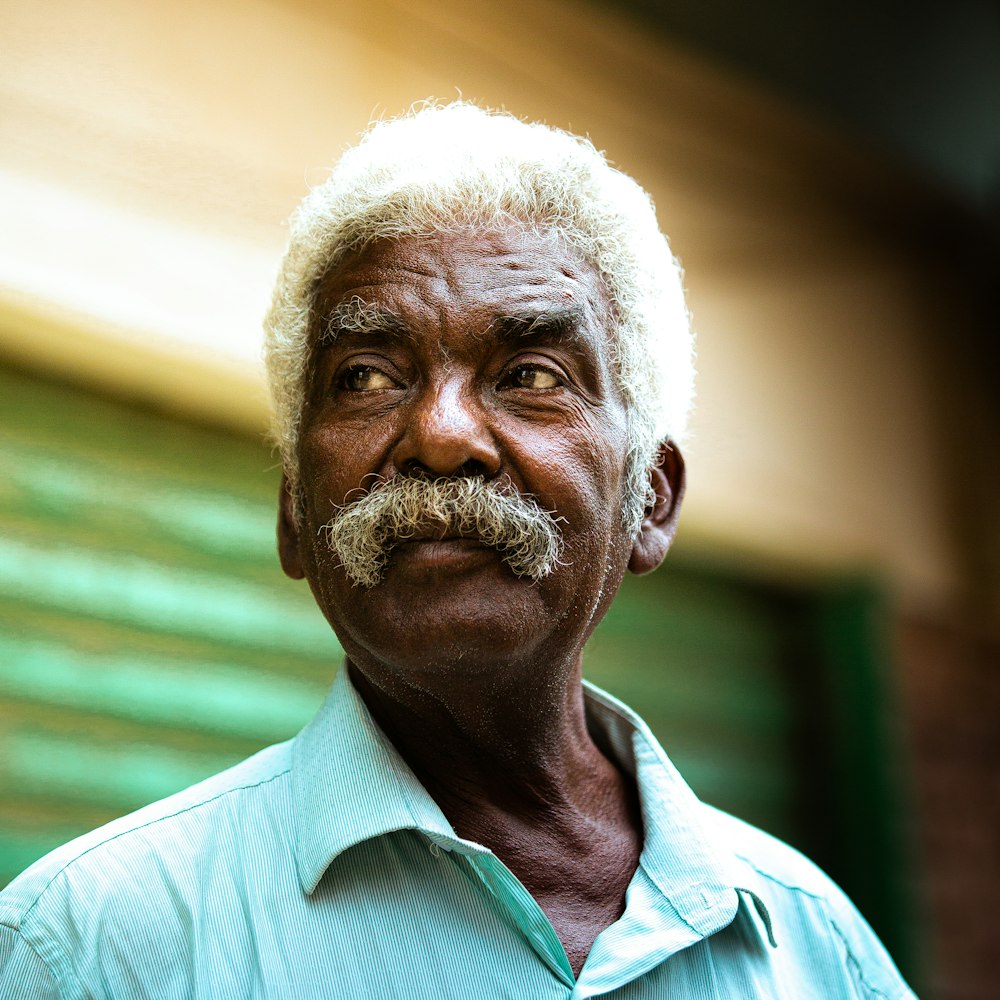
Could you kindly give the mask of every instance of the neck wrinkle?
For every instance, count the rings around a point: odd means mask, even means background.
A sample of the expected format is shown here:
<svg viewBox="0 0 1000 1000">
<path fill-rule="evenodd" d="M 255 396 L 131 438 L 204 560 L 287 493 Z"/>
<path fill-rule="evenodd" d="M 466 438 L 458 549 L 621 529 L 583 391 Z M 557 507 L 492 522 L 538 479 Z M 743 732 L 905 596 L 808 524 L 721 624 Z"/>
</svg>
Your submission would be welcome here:
<svg viewBox="0 0 1000 1000">
<path fill-rule="evenodd" d="M 395 684 L 392 696 L 369 681 L 354 664 L 348 663 L 353 682 L 374 719 L 462 837 L 486 842 L 463 832 L 497 824 L 505 816 L 519 826 L 550 823 L 561 815 L 573 815 L 578 822 L 600 806 L 600 790 L 618 771 L 591 738 L 586 722 L 578 658 L 560 680 L 544 685 L 527 686 L 493 685 L 471 697 L 466 689 L 461 699 L 446 698 L 416 686 Z"/>
</svg>

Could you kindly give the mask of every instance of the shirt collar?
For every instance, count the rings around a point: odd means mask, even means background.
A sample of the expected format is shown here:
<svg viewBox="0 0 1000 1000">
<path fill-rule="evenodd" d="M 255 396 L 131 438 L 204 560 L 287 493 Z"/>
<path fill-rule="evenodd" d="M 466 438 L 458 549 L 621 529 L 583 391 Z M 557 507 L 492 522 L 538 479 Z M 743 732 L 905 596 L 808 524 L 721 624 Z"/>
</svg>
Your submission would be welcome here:
<svg viewBox="0 0 1000 1000">
<path fill-rule="evenodd" d="M 292 779 L 295 814 L 296 855 L 300 881 L 305 891 L 311 894 L 336 856 L 358 843 L 400 829 L 419 829 L 442 846 L 457 847 L 460 843 L 450 823 L 388 739 L 378 727 L 351 682 L 345 665 L 339 672 L 320 711 L 295 739 L 292 748 Z"/>
<path fill-rule="evenodd" d="M 584 681 L 590 731 L 603 735 L 607 748 L 621 766 L 636 779 L 639 790 L 644 839 L 640 866 L 685 923 L 704 936 L 730 924 L 736 911 L 740 884 L 738 863 L 732 852 L 719 842 L 707 820 L 706 809 L 686 783 L 644 721 L 624 703 Z"/>
<path fill-rule="evenodd" d="M 323 707 L 293 742 L 292 770 L 298 874 L 304 891 L 311 894 L 334 858 L 357 843 L 398 830 L 417 829 L 439 846 L 466 854 L 489 853 L 486 848 L 459 838 L 446 817 L 372 718 L 344 668 L 340 670 Z M 685 922 L 705 935 L 719 929 L 720 913 L 734 910 L 734 890 L 739 889 L 737 859 L 717 841 L 704 819 L 705 810 L 640 717 L 615 698 L 584 681 L 588 723 L 615 759 L 638 783 L 644 831 L 644 844 L 640 865 Z"/>
</svg>

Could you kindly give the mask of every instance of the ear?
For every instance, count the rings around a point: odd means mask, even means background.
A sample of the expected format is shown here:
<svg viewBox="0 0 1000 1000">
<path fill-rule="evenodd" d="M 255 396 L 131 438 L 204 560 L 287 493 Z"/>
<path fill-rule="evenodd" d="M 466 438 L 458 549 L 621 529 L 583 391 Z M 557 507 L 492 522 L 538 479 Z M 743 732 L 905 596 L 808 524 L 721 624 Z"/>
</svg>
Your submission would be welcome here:
<svg viewBox="0 0 1000 1000">
<path fill-rule="evenodd" d="M 673 541 L 676 532 L 680 508 L 685 489 L 685 467 L 682 455 L 675 444 L 668 440 L 661 444 L 654 467 L 649 472 L 651 485 L 655 493 L 655 501 L 646 509 L 643 521 L 634 542 L 628 567 L 631 572 L 640 575 L 656 569 L 663 560 Z"/>
<path fill-rule="evenodd" d="M 299 526 L 294 511 L 294 502 L 287 476 L 283 472 L 281 480 L 279 495 L 277 529 L 277 545 L 280 563 L 285 574 L 292 579 L 303 579 L 305 575 L 300 550 L 300 537 Z"/>
</svg>

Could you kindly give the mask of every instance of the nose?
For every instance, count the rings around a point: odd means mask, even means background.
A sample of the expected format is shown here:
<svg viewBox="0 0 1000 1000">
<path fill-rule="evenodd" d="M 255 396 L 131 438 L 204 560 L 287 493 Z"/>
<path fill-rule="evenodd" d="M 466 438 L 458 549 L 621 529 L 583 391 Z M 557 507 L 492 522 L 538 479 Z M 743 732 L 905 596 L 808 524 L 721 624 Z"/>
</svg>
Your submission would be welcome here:
<svg viewBox="0 0 1000 1000">
<path fill-rule="evenodd" d="M 434 477 L 477 476 L 492 478 L 500 472 L 501 458 L 483 402 L 476 398 L 473 388 L 457 375 L 426 388 L 415 403 L 405 431 L 395 448 L 392 457 L 395 468 L 402 474 L 424 473 Z"/>
</svg>

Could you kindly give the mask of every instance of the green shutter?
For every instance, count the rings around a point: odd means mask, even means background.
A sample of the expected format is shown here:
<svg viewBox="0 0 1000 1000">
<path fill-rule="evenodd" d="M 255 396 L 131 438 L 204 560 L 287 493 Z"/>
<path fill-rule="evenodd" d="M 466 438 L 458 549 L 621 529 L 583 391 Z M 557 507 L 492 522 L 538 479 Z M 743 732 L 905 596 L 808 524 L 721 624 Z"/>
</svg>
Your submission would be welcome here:
<svg viewBox="0 0 1000 1000">
<path fill-rule="evenodd" d="M 797 805 L 798 771 L 794 755 L 795 730 L 799 707 L 787 676 L 790 657 L 786 606 L 765 588 L 703 572 L 675 553 L 658 572 L 643 578 L 627 577 L 615 604 L 593 638 L 584 662 L 585 675 L 629 703 L 645 718 L 694 790 L 704 799 L 792 841 L 801 840 Z"/>
<path fill-rule="evenodd" d="M 0 885 L 48 849 L 89 828 L 205 777 L 266 745 L 292 736 L 318 707 L 343 655 L 305 586 L 283 578 L 273 549 L 278 466 L 262 443 L 0 368 L 0 829 Z M 887 776 L 869 758 L 882 753 L 872 692 L 874 640 L 850 623 L 877 628 L 868 604 L 832 602 L 823 591 L 782 588 L 705 567 L 684 554 L 683 545 L 659 571 L 643 579 L 630 578 L 585 653 L 585 674 L 642 713 L 699 795 L 815 854 L 848 889 L 864 880 L 863 896 L 890 939 L 901 918 L 894 900 Z"/>
<path fill-rule="evenodd" d="M 71 836 L 204 777 L 296 732 L 318 706 L 343 654 L 305 587 L 283 578 L 274 553 L 274 515 L 278 476 L 273 458 L 262 443 L 183 422 L 10 371 L 0 371 L 0 724 L 0 880 L 6 881 L 37 856 Z"/>
</svg>

